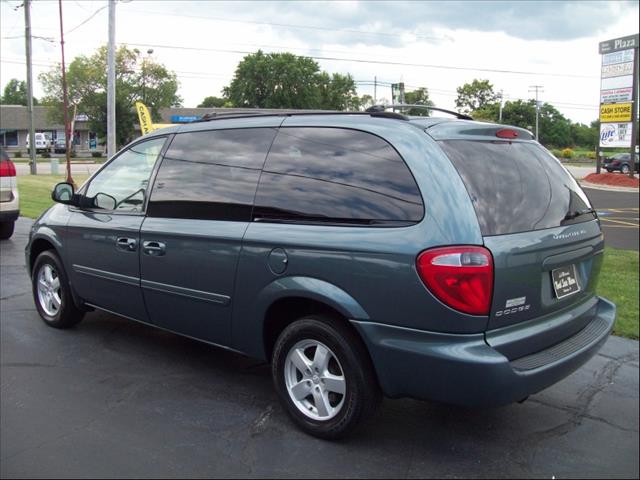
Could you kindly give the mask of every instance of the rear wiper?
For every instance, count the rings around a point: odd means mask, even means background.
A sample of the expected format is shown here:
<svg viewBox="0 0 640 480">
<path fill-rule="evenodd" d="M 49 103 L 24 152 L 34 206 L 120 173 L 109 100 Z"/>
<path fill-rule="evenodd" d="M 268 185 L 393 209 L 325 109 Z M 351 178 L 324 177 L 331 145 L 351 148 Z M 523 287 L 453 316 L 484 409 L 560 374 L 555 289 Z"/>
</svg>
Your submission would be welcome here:
<svg viewBox="0 0 640 480">
<path fill-rule="evenodd" d="M 593 208 L 590 208 L 586 209 L 576 210 L 572 212 L 569 212 L 565 215 L 564 220 L 570 220 L 582 215 L 590 213 L 595 214 L 596 212 Z"/>
</svg>

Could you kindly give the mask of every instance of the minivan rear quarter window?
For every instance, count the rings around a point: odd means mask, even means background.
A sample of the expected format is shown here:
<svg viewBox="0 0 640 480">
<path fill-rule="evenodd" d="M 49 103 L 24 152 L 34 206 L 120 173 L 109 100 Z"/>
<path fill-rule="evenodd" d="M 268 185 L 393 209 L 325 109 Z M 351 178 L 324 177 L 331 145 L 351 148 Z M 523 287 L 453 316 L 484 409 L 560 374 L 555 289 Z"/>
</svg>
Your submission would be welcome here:
<svg viewBox="0 0 640 480">
<path fill-rule="evenodd" d="M 474 206 L 483 236 L 489 236 L 545 229 L 593 220 L 595 215 L 587 198 L 573 178 L 554 157 L 537 144 L 529 142 L 521 142 L 454 140 L 444 140 L 440 144 L 456 168 L 465 184 Z"/>
<path fill-rule="evenodd" d="M 343 224 L 404 225 L 418 222 L 423 216 L 423 204 L 419 190 L 412 175 L 404 161 L 393 147 L 384 140 L 372 134 L 351 129 L 302 127 L 298 128 L 281 128 L 267 158 L 256 197 L 254 216 L 258 218 Z"/>
</svg>

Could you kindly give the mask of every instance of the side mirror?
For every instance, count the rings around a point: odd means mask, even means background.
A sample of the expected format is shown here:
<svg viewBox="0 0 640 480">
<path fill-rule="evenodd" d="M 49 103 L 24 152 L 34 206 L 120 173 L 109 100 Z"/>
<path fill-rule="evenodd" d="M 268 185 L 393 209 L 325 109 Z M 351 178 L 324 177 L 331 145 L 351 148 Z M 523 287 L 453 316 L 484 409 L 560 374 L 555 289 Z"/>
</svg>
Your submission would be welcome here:
<svg viewBox="0 0 640 480">
<path fill-rule="evenodd" d="M 58 203 L 67 204 L 74 204 L 74 186 L 70 183 L 62 182 L 55 185 L 51 195 L 52 200 Z"/>
<path fill-rule="evenodd" d="M 117 202 L 113 196 L 107 194 L 101 193 L 97 193 L 93 199 L 93 205 L 94 207 L 106 210 L 115 210 Z"/>
</svg>

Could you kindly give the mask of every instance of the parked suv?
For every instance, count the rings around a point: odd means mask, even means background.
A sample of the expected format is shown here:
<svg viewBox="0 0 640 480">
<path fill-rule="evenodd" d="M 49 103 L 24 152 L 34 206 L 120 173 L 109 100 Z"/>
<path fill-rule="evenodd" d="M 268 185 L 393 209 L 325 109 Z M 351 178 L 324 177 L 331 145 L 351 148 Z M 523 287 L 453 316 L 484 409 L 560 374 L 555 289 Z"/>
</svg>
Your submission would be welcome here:
<svg viewBox="0 0 640 480">
<path fill-rule="evenodd" d="M 616 306 L 594 293 L 605 247 L 599 221 L 586 195 L 562 165 L 525 130 L 455 118 L 411 117 L 384 111 L 349 114 L 282 114 L 224 117 L 154 131 L 124 148 L 75 192 L 70 184 L 58 183 L 52 195 L 58 203 L 33 224 L 26 253 L 36 307 L 46 324 L 60 329 L 74 326 L 88 309 L 96 308 L 271 362 L 274 385 L 285 409 L 302 429 L 321 438 L 340 438 L 373 414 L 382 394 L 394 398 L 405 396 L 471 406 L 495 406 L 520 401 L 569 375 L 597 352 L 612 330 Z"/>
<path fill-rule="evenodd" d="M 16 169 L 14 164 L 10 159 L 4 148 L 0 146 L 0 239 L 7 239 L 11 237 L 14 231 L 15 222 L 19 215 L 19 197 L 16 178 Z"/>
<path fill-rule="evenodd" d="M 629 174 L 631 167 L 630 157 L 631 157 L 630 153 L 620 153 L 604 159 L 603 166 L 606 170 L 610 173 L 614 171 L 619 171 L 624 174 Z M 635 154 L 635 160 L 634 171 L 636 172 L 640 171 L 639 168 L 640 162 L 638 154 Z"/>
</svg>

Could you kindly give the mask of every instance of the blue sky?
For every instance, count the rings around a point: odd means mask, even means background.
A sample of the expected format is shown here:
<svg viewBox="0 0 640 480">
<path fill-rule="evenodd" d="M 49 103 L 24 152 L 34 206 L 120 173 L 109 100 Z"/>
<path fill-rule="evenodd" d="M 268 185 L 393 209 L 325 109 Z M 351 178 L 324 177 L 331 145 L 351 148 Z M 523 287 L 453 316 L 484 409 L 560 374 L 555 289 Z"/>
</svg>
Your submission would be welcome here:
<svg viewBox="0 0 640 480">
<path fill-rule="evenodd" d="M 597 117 L 600 65 L 598 41 L 638 33 L 638 2 L 593 1 L 487 2 L 207 2 L 133 1 L 117 2 L 117 41 L 134 46 L 145 52 L 152 47 L 153 57 L 178 73 L 185 106 L 196 106 L 206 95 L 220 95 L 221 88 L 228 84 L 243 53 L 262 49 L 266 51 L 290 51 L 297 54 L 315 56 L 322 69 L 330 72 L 351 73 L 358 82 L 359 93 L 373 94 L 373 78 L 386 83 L 404 81 L 408 88 L 427 87 L 437 105 L 452 109 L 458 86 L 475 78 L 487 78 L 510 99 L 531 98 L 530 85 L 541 85 L 545 88 L 540 98 L 553 104 L 574 121 L 589 122 Z M 107 2 L 66 0 L 63 4 L 67 58 L 90 53 L 107 41 Z M 10 78 L 25 78 L 24 53 L 24 13 L 20 1 L 4 0 L 0 4 L 2 35 L 0 46 L 0 82 L 3 87 Z M 33 34 L 40 37 L 33 40 L 35 74 L 50 68 L 60 57 L 58 3 L 34 1 L 32 8 Z M 379 100 L 390 99 L 390 87 L 382 82 L 377 90 Z M 43 94 L 38 84 L 35 96 Z"/>
</svg>

